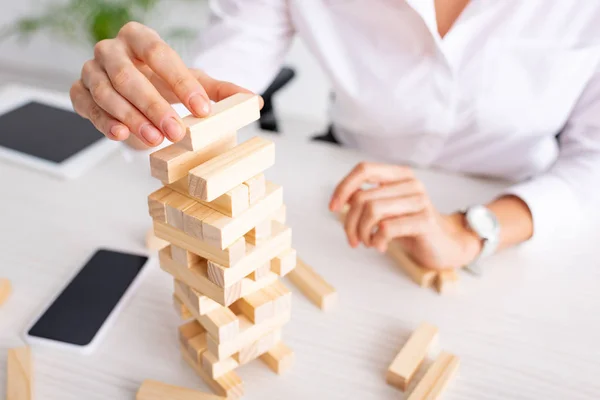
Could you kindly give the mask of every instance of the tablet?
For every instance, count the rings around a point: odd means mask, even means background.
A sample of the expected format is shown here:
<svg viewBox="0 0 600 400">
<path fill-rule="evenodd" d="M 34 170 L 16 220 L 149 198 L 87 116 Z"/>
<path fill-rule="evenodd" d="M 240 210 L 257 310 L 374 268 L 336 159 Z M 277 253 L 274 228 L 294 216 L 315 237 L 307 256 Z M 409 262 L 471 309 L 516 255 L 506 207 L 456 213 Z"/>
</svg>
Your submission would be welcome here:
<svg viewBox="0 0 600 400">
<path fill-rule="evenodd" d="M 32 100 L 6 111 L 0 115 L 0 158 L 65 178 L 74 178 L 81 175 L 97 163 L 111 151 L 116 148 L 117 144 L 105 138 L 89 121 L 82 118 L 70 110 Z"/>
</svg>

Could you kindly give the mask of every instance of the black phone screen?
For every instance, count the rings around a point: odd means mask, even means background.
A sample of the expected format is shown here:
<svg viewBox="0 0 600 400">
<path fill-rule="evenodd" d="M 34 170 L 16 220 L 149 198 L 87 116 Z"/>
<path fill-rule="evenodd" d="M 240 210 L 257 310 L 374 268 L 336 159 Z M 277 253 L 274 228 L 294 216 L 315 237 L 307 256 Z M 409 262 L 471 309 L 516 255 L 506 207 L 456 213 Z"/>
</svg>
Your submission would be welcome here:
<svg viewBox="0 0 600 400">
<path fill-rule="evenodd" d="M 106 250 L 98 250 L 88 261 L 29 331 L 28 335 L 63 342 L 75 345 L 84 346 L 91 342 L 137 275 L 141 272 L 148 259 L 144 256 L 130 254 Z"/>
</svg>

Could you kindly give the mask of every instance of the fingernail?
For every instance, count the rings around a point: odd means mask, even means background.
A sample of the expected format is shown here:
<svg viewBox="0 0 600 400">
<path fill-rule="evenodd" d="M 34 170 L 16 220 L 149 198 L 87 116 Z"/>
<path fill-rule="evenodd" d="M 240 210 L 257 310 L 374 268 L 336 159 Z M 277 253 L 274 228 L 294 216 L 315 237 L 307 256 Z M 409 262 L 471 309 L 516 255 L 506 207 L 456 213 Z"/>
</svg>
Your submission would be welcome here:
<svg viewBox="0 0 600 400">
<path fill-rule="evenodd" d="M 206 98 L 199 94 L 195 94 L 190 97 L 189 102 L 193 112 L 201 116 L 206 116 L 210 114 L 211 108 L 210 103 L 206 99 Z"/>
<path fill-rule="evenodd" d="M 124 127 L 119 125 L 114 125 L 110 130 L 110 132 L 113 137 L 113 138 L 118 139 L 124 138 L 127 134 L 128 133 L 128 129 Z"/>
<path fill-rule="evenodd" d="M 181 126 L 175 118 L 169 116 L 162 124 L 162 130 L 171 141 L 175 142 L 180 140 L 184 136 L 184 132 Z"/>
<path fill-rule="evenodd" d="M 152 144 L 157 144 L 157 142 L 161 141 L 162 137 L 163 137 L 160 131 L 159 131 L 153 126 L 149 124 L 145 124 L 141 129 L 141 134 L 144 139 L 148 142 Z"/>
</svg>

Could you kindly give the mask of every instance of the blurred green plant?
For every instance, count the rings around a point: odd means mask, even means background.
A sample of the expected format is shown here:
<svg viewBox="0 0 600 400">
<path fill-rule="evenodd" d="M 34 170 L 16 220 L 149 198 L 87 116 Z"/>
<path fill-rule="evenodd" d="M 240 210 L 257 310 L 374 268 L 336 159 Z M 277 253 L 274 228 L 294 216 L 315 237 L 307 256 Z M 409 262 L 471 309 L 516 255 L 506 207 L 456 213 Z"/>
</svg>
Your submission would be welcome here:
<svg viewBox="0 0 600 400">
<path fill-rule="evenodd" d="M 13 23 L 0 29 L 0 41 L 14 36 L 27 41 L 35 34 L 46 32 L 69 42 L 87 46 L 92 46 L 103 39 L 114 38 L 122 26 L 130 21 L 146 22 L 151 13 L 156 9 L 161 0 L 69 0 L 47 5 L 43 11 L 37 15 L 24 17 L 19 19 Z M 183 27 L 174 27 L 160 33 L 165 39 L 174 42 L 184 43 L 195 36 L 196 31 Z M 177 0 L 162 0 L 166 3 L 171 3 Z M 184 2 L 192 2 L 198 0 L 178 0 Z"/>
</svg>

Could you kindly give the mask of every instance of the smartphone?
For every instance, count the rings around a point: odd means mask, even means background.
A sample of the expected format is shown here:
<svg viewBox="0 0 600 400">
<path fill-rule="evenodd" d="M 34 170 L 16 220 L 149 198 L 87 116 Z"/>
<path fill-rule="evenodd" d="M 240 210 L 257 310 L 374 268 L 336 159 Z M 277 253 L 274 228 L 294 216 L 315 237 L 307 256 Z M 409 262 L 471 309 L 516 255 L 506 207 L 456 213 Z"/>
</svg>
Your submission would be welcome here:
<svg viewBox="0 0 600 400">
<path fill-rule="evenodd" d="M 45 344 L 79 350 L 85 353 L 91 353 L 141 279 L 142 274 L 148 263 L 148 257 L 99 248 L 51 303 L 28 328 L 25 334 L 27 342 Z"/>
</svg>

